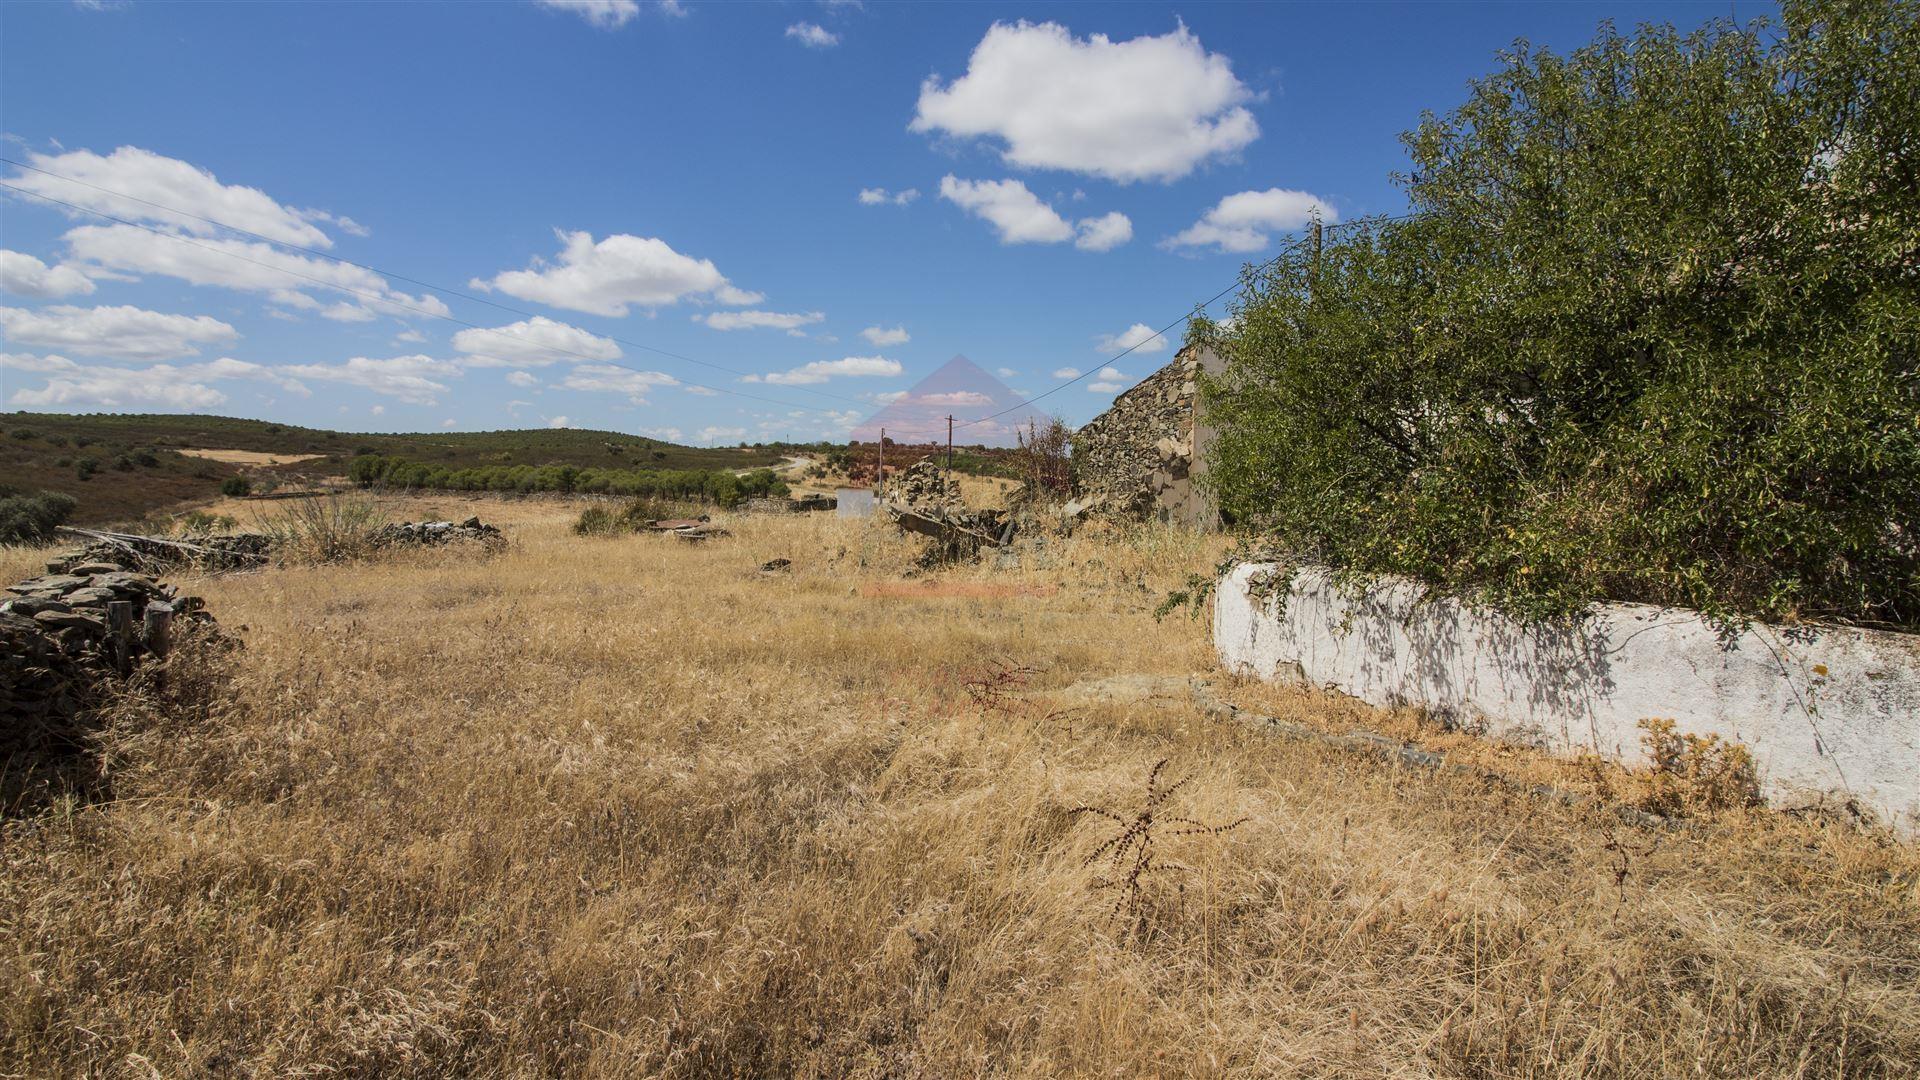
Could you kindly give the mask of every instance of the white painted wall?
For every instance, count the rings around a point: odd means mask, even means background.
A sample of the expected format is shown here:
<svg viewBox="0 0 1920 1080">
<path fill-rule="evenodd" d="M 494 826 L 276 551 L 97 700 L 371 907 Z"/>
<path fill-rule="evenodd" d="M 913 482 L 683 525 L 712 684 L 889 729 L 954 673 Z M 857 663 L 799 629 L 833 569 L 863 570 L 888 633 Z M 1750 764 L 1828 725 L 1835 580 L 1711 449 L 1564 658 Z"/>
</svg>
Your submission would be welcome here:
<svg viewBox="0 0 1920 1080">
<path fill-rule="evenodd" d="M 1755 755 L 1763 793 L 1775 804 L 1799 805 L 1823 796 L 1849 796 L 1904 835 L 1920 834 L 1920 635 L 1840 628 L 1813 633 L 1759 624 L 1727 643 L 1694 611 L 1638 605 L 1603 605 L 1588 617 L 1555 627 L 1527 626 L 1487 610 L 1449 600 L 1425 602 L 1412 582 L 1388 582 L 1345 596 L 1322 569 L 1296 573 L 1280 615 L 1249 595 L 1249 579 L 1275 570 L 1268 564 L 1242 564 L 1222 579 L 1215 601 L 1214 640 L 1226 668 L 1268 679 L 1302 680 L 1380 705 L 1416 704 L 1466 723 L 1483 723 L 1489 734 L 1568 754 L 1587 748 L 1630 764 L 1644 763 L 1639 720 L 1671 717 L 1680 732 L 1737 740 Z"/>
</svg>

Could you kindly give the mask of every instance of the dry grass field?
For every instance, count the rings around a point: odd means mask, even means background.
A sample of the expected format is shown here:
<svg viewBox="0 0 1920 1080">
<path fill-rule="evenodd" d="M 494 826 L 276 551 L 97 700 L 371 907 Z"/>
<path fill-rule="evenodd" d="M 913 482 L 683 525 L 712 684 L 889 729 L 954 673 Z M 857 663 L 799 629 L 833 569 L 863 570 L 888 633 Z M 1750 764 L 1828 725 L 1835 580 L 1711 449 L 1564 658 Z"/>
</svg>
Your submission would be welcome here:
<svg viewBox="0 0 1920 1080">
<path fill-rule="evenodd" d="M 447 550 L 224 577 L 181 577 L 246 645 L 227 660 L 187 657 L 117 710 L 110 799 L 0 823 L 0 1075 L 123 1077 L 973 1076 L 1744 1077 L 1912 1076 L 1920 1067 L 1920 861 L 1911 850 L 1835 824 L 1742 810 L 1667 831 L 1623 824 L 1601 804 L 1566 805 L 1489 777 L 1392 767 L 1371 756 L 1235 727 L 1176 700 L 1108 701 L 1069 688 L 1108 676 L 1212 674 L 1204 624 L 1148 614 L 1167 590 L 1217 558 L 1216 541 L 1147 529 L 1054 543 L 1051 566 L 916 573 L 912 580 L 1022 588 L 905 588 L 914 546 L 881 526 L 822 516 L 730 519 L 735 536 L 695 546 L 662 536 L 575 538 L 563 502 L 472 502 L 451 496 L 390 505 L 394 517 L 478 515 L 505 525 L 512 545 L 494 558 Z M 1267 711 L 1337 730 L 1408 721 L 1308 691 L 1227 686 Z M 34 551 L 0 555 L 9 582 L 36 568 Z M 1185 779 L 1143 822 L 1151 772 L 1162 791 Z M 756 572 L 776 556 L 793 559 L 791 574 Z"/>
</svg>

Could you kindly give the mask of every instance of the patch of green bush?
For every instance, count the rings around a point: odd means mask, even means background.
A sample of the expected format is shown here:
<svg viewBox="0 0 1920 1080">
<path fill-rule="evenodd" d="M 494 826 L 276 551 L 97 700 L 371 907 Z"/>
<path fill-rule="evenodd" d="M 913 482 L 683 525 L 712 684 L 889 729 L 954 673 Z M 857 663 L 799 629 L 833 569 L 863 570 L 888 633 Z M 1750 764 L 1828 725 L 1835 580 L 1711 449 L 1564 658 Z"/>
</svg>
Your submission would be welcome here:
<svg viewBox="0 0 1920 1080">
<path fill-rule="evenodd" d="M 36 494 L 17 494 L 0 487 L 0 543 L 15 544 L 40 543 L 52 538 L 56 527 L 65 523 L 76 507 L 76 499 L 58 492 L 43 491 Z"/>
<path fill-rule="evenodd" d="M 786 495 L 789 487 L 769 469 L 756 469 L 741 475 L 725 470 L 634 470 L 581 468 L 570 465 L 516 466 L 497 465 L 458 469 L 394 457 L 362 455 L 349 462 L 348 476 L 356 485 L 417 489 L 511 492 L 548 492 L 615 495 L 686 500 L 732 507 L 748 498 Z"/>
<path fill-rule="evenodd" d="M 1317 259 L 1303 247 L 1249 277 L 1228 329 L 1198 323 L 1192 337 L 1218 345 L 1229 367 L 1205 389 L 1220 435 L 1209 469 L 1223 509 L 1296 555 L 1356 575 L 1395 573 L 1534 617 L 1571 613 L 1601 598 L 1692 606 L 1719 620 L 1819 618 L 1920 626 L 1920 295 L 1914 271 L 1920 216 L 1914 137 L 1920 121 L 1920 4 L 1786 2 L 1778 30 L 1719 22 L 1684 37 L 1668 26 L 1613 33 L 1565 57 L 1520 46 L 1459 107 L 1408 134 L 1410 217 L 1342 228 Z"/>
<path fill-rule="evenodd" d="M 253 485 L 246 476 L 237 474 L 225 478 L 220 485 L 220 493 L 224 496 L 236 498 L 245 497 L 252 493 Z"/>
</svg>

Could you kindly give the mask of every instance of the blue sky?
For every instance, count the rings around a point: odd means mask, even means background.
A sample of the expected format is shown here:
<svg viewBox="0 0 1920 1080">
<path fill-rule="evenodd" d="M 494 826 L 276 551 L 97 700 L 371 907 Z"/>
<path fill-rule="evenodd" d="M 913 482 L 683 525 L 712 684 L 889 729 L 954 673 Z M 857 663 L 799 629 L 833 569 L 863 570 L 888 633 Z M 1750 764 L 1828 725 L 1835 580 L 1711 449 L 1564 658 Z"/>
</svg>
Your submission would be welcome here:
<svg viewBox="0 0 1920 1080">
<path fill-rule="evenodd" d="M 1104 371 L 1106 357 L 1225 287 L 1315 211 L 1336 219 L 1401 210 L 1399 136 L 1426 110 L 1447 111 L 1516 37 L 1563 51 L 1588 41 L 1600 21 L 1697 23 L 1729 13 L 1727 3 L 1392 4 L 368 3 L 12 3 L 0 7 L 0 120 L 4 157 L 93 183 L 93 189 L 8 164 L 4 182 L 125 218 L 123 225 L 0 190 L 0 398 L 9 410 L 214 412 L 350 430 L 475 430 L 556 424 L 639 432 L 686 442 L 835 438 L 958 353 L 1032 394 L 1085 371 L 1095 374 L 1041 402 L 1077 424 L 1169 358 L 1177 342 L 1155 341 Z M 376 269 L 355 269 L 149 206 L 170 206 Z M 396 275 L 457 289 L 527 313 L 534 319 L 402 281 Z"/>
</svg>

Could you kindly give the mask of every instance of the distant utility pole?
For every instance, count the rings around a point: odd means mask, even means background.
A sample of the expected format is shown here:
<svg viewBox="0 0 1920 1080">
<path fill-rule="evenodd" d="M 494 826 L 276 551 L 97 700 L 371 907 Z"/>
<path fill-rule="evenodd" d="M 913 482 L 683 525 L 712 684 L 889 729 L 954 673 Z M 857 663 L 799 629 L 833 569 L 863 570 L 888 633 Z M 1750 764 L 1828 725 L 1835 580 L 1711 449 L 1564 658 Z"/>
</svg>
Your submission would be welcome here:
<svg viewBox="0 0 1920 1080">
<path fill-rule="evenodd" d="M 884 451 L 886 439 L 886 430 L 883 426 L 879 432 L 878 455 L 878 466 L 874 488 L 876 497 L 882 496 L 884 491 Z"/>
<path fill-rule="evenodd" d="M 951 471 L 951 463 L 953 439 L 953 426 L 956 419 L 950 414 L 945 418 L 948 426 L 946 456 L 946 466 L 944 482 L 952 486 Z M 947 491 L 943 493 L 943 501 L 950 504 L 953 487 L 949 486 Z"/>
</svg>

